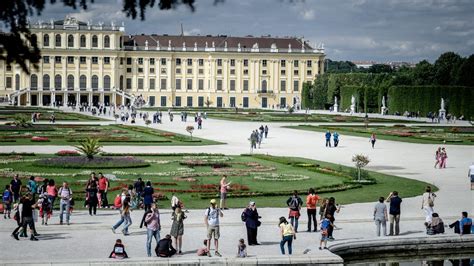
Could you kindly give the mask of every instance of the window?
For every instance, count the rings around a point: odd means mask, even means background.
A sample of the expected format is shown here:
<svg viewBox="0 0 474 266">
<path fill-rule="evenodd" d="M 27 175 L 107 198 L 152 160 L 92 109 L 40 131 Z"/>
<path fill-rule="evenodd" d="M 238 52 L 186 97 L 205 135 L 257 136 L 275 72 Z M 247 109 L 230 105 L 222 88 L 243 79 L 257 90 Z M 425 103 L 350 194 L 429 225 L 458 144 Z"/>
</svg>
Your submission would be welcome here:
<svg viewBox="0 0 474 266">
<path fill-rule="evenodd" d="M 12 78 L 10 77 L 6 77 L 6 88 L 10 88 L 11 90 L 12 86 Z"/>
<path fill-rule="evenodd" d="M 79 88 L 82 89 L 86 89 L 87 83 L 87 79 L 85 75 L 81 75 L 79 81 Z"/>
<path fill-rule="evenodd" d="M 230 75 L 235 75 L 235 69 L 231 69 L 230 71 Z"/>
<path fill-rule="evenodd" d="M 286 80 L 281 80 L 280 83 L 280 90 L 282 91 L 286 91 Z"/>
<path fill-rule="evenodd" d="M 216 89 L 218 90 L 222 90 L 222 80 L 218 79 L 220 80 L 217 80 L 217 84 Z"/>
<path fill-rule="evenodd" d="M 155 79 L 153 78 L 152 77 L 149 81 L 149 90 L 155 90 Z"/>
<path fill-rule="evenodd" d="M 167 79 L 161 79 L 160 89 L 162 90 L 166 90 L 167 83 Z"/>
<path fill-rule="evenodd" d="M 298 70 L 294 70 L 294 75 L 297 76 L 299 75 L 299 71 Z"/>
<path fill-rule="evenodd" d="M 231 91 L 235 91 L 235 80 L 230 80 L 230 89 Z"/>
<path fill-rule="evenodd" d="M 30 77 L 30 88 L 34 89 L 38 88 L 38 76 L 36 74 L 32 74 Z"/>
<path fill-rule="evenodd" d="M 262 70 L 262 75 L 267 75 L 267 70 Z"/>
<path fill-rule="evenodd" d="M 281 71 L 281 75 L 286 75 L 286 70 L 282 69 Z"/>
<path fill-rule="evenodd" d="M 6 71 L 12 71 L 12 69 L 11 65 L 7 65 L 6 67 Z"/>
<path fill-rule="evenodd" d="M 138 58 L 138 64 L 141 65 L 143 64 L 143 58 Z"/>
<path fill-rule="evenodd" d="M 55 63 L 60 64 L 61 62 L 61 56 L 55 56 Z"/>
<path fill-rule="evenodd" d="M 55 46 L 57 47 L 61 47 L 61 35 L 57 34 L 55 37 Z"/>
<path fill-rule="evenodd" d="M 217 97 L 217 107 L 219 108 L 223 107 L 223 104 L 222 97 Z"/>
<path fill-rule="evenodd" d="M 43 37 L 43 46 L 45 47 L 49 47 L 49 35 L 47 34 L 46 33 Z"/>
<path fill-rule="evenodd" d="M 163 107 L 165 107 L 167 103 L 166 96 L 161 96 L 160 99 L 160 105 Z"/>
<path fill-rule="evenodd" d="M 243 106 L 244 108 L 248 108 L 249 106 L 249 101 L 248 97 L 243 97 Z"/>
<path fill-rule="evenodd" d="M 267 67 L 267 60 L 262 60 L 262 67 Z"/>
<path fill-rule="evenodd" d="M 217 69 L 217 75 L 222 75 L 222 69 Z"/>
<path fill-rule="evenodd" d="M 68 75 L 67 78 L 67 88 L 69 89 L 73 89 L 74 87 L 74 76 L 72 75 Z"/>
<path fill-rule="evenodd" d="M 179 65 L 177 66 L 181 65 L 181 59 L 180 58 L 176 58 L 176 62 L 175 60 L 176 64 L 177 65 Z"/>
<path fill-rule="evenodd" d="M 181 90 L 181 79 L 176 79 L 175 84 L 176 91 L 177 90 Z"/>
<path fill-rule="evenodd" d="M 235 97 L 230 97 L 230 104 L 229 102 L 230 106 L 231 107 L 235 107 L 236 105 L 236 101 Z"/>
<path fill-rule="evenodd" d="M 235 65 L 235 59 L 231 59 L 230 62 L 230 66 L 234 67 Z"/>
<path fill-rule="evenodd" d="M 125 60 L 127 61 L 127 65 L 131 65 L 132 63 L 132 58 L 129 58 L 129 57 Z"/>
<path fill-rule="evenodd" d="M 247 67 L 248 65 L 248 60 L 246 59 L 244 59 L 243 62 L 244 67 Z"/>
<path fill-rule="evenodd" d="M 175 106 L 180 107 L 181 105 L 181 97 L 180 96 L 176 96 L 175 99 Z"/>
<path fill-rule="evenodd" d="M 43 59 L 43 63 L 48 64 L 50 63 L 50 57 L 48 56 L 44 56 Z"/>
<path fill-rule="evenodd" d="M 46 75 L 43 75 L 43 89 L 48 89 L 49 91 L 50 87 L 50 76 L 48 74 L 44 74 Z M 11 89 L 11 86 L 10 87 Z"/>
<path fill-rule="evenodd" d="M 104 57 L 104 64 L 110 64 L 110 57 Z"/>
<path fill-rule="evenodd" d="M 243 80 L 243 91 L 248 91 L 249 87 L 249 80 Z"/>
<path fill-rule="evenodd" d="M 166 74 L 166 68 L 161 68 L 161 74 Z"/>
<path fill-rule="evenodd" d="M 199 79 L 198 82 L 198 90 L 204 90 L 204 80 L 203 79 Z"/>
<path fill-rule="evenodd" d="M 293 85 L 293 91 L 299 91 L 299 81 L 298 80 L 294 80 Z"/>
<path fill-rule="evenodd" d="M 199 69 L 198 72 L 199 75 L 203 75 L 204 73 L 204 69 Z"/>
<path fill-rule="evenodd" d="M 204 107 L 204 97 L 203 96 L 199 96 L 198 99 L 198 107 Z"/>
<path fill-rule="evenodd" d="M 54 85 L 54 87 L 56 90 L 61 89 L 62 85 L 62 79 L 61 74 L 60 76 L 59 74 L 55 76 Z"/>
<path fill-rule="evenodd" d="M 97 89 L 98 87 L 98 77 L 97 75 L 93 75 L 91 79 L 91 86 L 93 89 Z"/>
<path fill-rule="evenodd" d="M 187 79 L 187 90 L 192 90 L 192 81 L 194 80 L 190 79 Z"/>
<path fill-rule="evenodd" d="M 166 65 L 166 58 L 161 58 L 161 65 Z"/>
<path fill-rule="evenodd" d="M 110 48 L 110 38 L 107 34 L 104 38 L 104 48 Z"/>
<path fill-rule="evenodd" d="M 267 108 L 268 106 L 268 101 L 267 97 L 262 97 L 261 101 L 262 99 L 261 106 L 263 108 Z"/>
<path fill-rule="evenodd" d="M 74 47 L 74 39 L 73 35 L 68 35 L 68 47 Z"/>
<path fill-rule="evenodd" d="M 103 88 L 106 89 L 110 89 L 111 85 L 111 79 L 109 75 L 105 75 L 103 79 Z"/>
<path fill-rule="evenodd" d="M 138 78 L 138 87 L 137 85 L 138 89 L 139 90 L 143 90 L 144 86 L 144 82 L 143 78 Z"/>
<path fill-rule="evenodd" d="M 187 59 L 187 64 L 188 66 L 192 66 L 192 61 L 193 63 L 192 59 Z"/>
<path fill-rule="evenodd" d="M 86 57 L 82 56 L 80 58 L 80 64 L 85 64 L 86 62 Z"/>
<path fill-rule="evenodd" d="M 128 73 L 132 73 L 132 68 L 127 68 L 126 71 Z"/>
<path fill-rule="evenodd" d="M 187 70 L 187 74 L 192 74 L 192 68 L 188 68 Z"/>
<path fill-rule="evenodd" d="M 138 73 L 143 73 L 143 68 L 138 68 Z"/>
<path fill-rule="evenodd" d="M 154 65 L 155 63 L 155 58 L 150 58 L 149 61 L 150 61 L 150 65 Z"/>
<path fill-rule="evenodd" d="M 126 89 L 131 89 L 132 87 L 132 79 L 131 78 L 127 78 L 126 81 Z"/>
<path fill-rule="evenodd" d="M 280 61 L 281 67 L 286 67 L 286 61 L 285 60 L 282 60 Z"/>
<path fill-rule="evenodd" d="M 191 96 L 187 96 L 187 107 L 192 107 L 193 105 L 193 97 Z"/>
<path fill-rule="evenodd" d="M 86 46 L 86 37 L 85 35 L 81 35 L 80 38 L 80 46 L 81 48 L 85 48 Z"/>
<path fill-rule="evenodd" d="M 155 96 L 149 96 L 149 102 L 148 100 L 149 106 L 155 106 Z"/>
<path fill-rule="evenodd" d="M 123 65 L 124 63 L 124 58 L 121 57 L 120 60 L 120 65 Z"/>
<path fill-rule="evenodd" d="M 149 71 L 152 75 L 153 74 L 155 73 L 155 68 L 150 68 Z"/>
<path fill-rule="evenodd" d="M 98 37 L 95 35 L 93 35 L 92 38 L 92 46 L 93 48 L 97 48 L 98 46 Z"/>
<path fill-rule="evenodd" d="M 199 67 L 200 66 L 204 66 L 204 59 L 199 59 L 198 62 Z"/>
<path fill-rule="evenodd" d="M 20 76 L 21 75 L 17 74 L 15 76 L 15 89 L 18 90 L 20 89 Z"/>
<path fill-rule="evenodd" d="M 261 84 L 261 91 L 263 92 L 267 92 L 267 81 L 265 80 L 263 80 Z"/>
<path fill-rule="evenodd" d="M 74 57 L 72 56 L 68 56 L 67 59 L 67 63 L 69 64 L 73 64 L 74 62 Z"/>
<path fill-rule="evenodd" d="M 294 60 L 293 64 L 295 68 L 298 68 L 299 66 L 299 61 L 298 60 Z"/>
<path fill-rule="evenodd" d="M 310 68 L 312 67 L 312 62 L 313 61 L 309 60 L 307 62 L 307 67 Z"/>
<path fill-rule="evenodd" d="M 176 74 L 181 74 L 181 69 L 180 68 L 176 68 Z"/>
<path fill-rule="evenodd" d="M 286 97 L 281 97 L 280 100 L 280 108 L 285 108 L 286 106 Z"/>
<path fill-rule="evenodd" d="M 244 75 L 248 75 L 248 69 L 244 69 L 243 72 Z"/>
<path fill-rule="evenodd" d="M 92 57 L 92 64 L 98 64 L 98 57 Z"/>
<path fill-rule="evenodd" d="M 119 87 L 122 91 L 124 87 L 124 78 L 122 74 L 119 79 Z"/>
<path fill-rule="evenodd" d="M 307 70 L 307 76 L 311 76 L 312 74 L 312 70 Z"/>
</svg>

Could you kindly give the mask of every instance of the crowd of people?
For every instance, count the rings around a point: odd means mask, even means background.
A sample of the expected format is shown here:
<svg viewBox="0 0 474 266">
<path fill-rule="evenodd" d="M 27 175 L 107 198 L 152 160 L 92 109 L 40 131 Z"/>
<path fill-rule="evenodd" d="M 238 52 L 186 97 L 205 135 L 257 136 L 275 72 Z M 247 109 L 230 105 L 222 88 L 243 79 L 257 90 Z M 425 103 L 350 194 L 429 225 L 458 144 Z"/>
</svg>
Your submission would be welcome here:
<svg viewBox="0 0 474 266">
<path fill-rule="evenodd" d="M 268 137 L 269 129 L 267 125 L 263 126 L 262 124 L 258 129 L 252 131 L 252 132 L 249 138 L 250 144 L 250 150 L 252 153 L 254 149 L 257 149 L 257 145 L 260 150 L 263 139 Z"/>
</svg>

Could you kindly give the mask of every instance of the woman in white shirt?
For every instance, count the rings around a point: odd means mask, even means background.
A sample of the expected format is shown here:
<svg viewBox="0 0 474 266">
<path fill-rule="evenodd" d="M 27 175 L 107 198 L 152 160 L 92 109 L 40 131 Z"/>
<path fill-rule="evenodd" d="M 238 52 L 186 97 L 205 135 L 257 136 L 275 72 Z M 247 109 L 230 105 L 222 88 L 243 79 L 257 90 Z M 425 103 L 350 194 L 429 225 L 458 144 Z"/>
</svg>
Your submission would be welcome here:
<svg viewBox="0 0 474 266">
<path fill-rule="evenodd" d="M 425 222 L 429 224 L 432 220 L 432 215 L 434 211 L 433 206 L 434 208 L 434 201 L 436 197 L 436 194 L 432 193 L 432 190 L 430 186 L 427 186 L 425 192 L 422 196 L 422 208 L 425 212 Z"/>
</svg>

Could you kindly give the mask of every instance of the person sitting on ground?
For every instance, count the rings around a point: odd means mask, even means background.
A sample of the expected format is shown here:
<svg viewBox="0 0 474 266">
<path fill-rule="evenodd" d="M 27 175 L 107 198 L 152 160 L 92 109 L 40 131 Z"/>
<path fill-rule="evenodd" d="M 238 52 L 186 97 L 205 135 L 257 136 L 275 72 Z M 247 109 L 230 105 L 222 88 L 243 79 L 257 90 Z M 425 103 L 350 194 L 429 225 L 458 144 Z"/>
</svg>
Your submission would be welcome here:
<svg viewBox="0 0 474 266">
<path fill-rule="evenodd" d="M 454 227 L 454 232 L 459 234 L 462 235 L 467 234 L 471 234 L 472 223 L 472 219 L 468 217 L 468 213 L 466 212 L 462 212 L 462 218 L 459 220 L 449 225 L 450 229 Z"/>
<path fill-rule="evenodd" d="M 159 241 L 155 250 L 157 256 L 160 257 L 170 257 L 176 254 L 176 250 L 173 248 L 172 243 L 171 237 L 168 233 L 164 238 Z"/>
<path fill-rule="evenodd" d="M 117 239 L 114 246 L 112 251 L 109 256 L 109 258 L 114 258 L 119 259 L 128 258 L 128 256 L 125 250 L 125 246 L 122 243 L 121 239 Z"/>
<path fill-rule="evenodd" d="M 202 247 L 198 249 L 197 254 L 199 256 L 208 256 L 209 250 L 207 247 L 208 240 L 206 238 L 203 242 L 203 246 Z"/>
<path fill-rule="evenodd" d="M 429 235 L 440 234 L 445 232 L 444 227 L 444 223 L 437 213 L 433 213 L 432 216 L 432 220 L 431 222 L 427 224 L 427 234 Z"/>
<path fill-rule="evenodd" d="M 246 246 L 244 239 L 240 239 L 239 241 L 238 248 L 237 257 L 243 258 L 247 257 L 247 253 Z"/>
</svg>

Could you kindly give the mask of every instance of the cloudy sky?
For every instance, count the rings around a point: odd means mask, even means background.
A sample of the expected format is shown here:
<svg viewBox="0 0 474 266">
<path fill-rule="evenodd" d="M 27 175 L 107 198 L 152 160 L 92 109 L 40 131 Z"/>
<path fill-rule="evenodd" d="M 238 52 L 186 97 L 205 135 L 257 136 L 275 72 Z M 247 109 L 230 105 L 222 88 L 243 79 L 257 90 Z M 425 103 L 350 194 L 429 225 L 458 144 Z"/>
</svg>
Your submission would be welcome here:
<svg viewBox="0 0 474 266">
<path fill-rule="evenodd" d="M 379 62 L 392 61 L 406 61 L 415 62 L 425 59 L 433 61 L 443 52 L 454 51 L 464 56 L 474 53 L 474 5 L 472 0 L 296 0 L 226 0 L 215 5 L 213 0 L 196 0 L 196 11 L 192 13 L 188 7 L 182 6 L 174 10 L 161 11 L 156 7 L 147 10 L 145 21 L 128 19 L 121 11 L 122 0 L 95 0 L 86 11 L 66 8 L 59 3 L 47 7 L 40 17 L 33 17 L 32 21 L 39 19 L 46 21 L 50 19 L 62 19 L 68 13 L 83 21 L 125 23 L 127 33 L 132 34 L 148 33 L 167 34 L 179 34 L 182 22 L 185 34 L 217 35 L 222 34 L 237 36 L 253 35 L 292 36 L 303 37 L 314 46 L 323 42 L 328 58 L 335 60 L 374 60 Z"/>
</svg>

